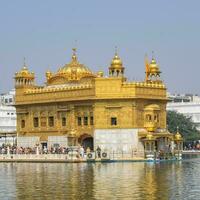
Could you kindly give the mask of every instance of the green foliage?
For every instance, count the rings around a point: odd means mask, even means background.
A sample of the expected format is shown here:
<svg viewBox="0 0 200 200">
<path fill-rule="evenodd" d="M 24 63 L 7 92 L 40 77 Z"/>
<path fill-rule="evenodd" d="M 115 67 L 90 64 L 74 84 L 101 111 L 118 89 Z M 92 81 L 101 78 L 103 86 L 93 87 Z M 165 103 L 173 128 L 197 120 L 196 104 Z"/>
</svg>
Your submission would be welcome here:
<svg viewBox="0 0 200 200">
<path fill-rule="evenodd" d="M 195 124 L 192 122 L 191 118 L 186 117 L 182 114 L 178 113 L 174 111 L 168 111 L 167 114 L 167 120 L 168 130 L 172 133 L 176 133 L 177 131 L 177 126 L 179 131 L 183 137 L 185 141 L 189 141 L 200 140 L 200 133 L 197 129 Z"/>
</svg>

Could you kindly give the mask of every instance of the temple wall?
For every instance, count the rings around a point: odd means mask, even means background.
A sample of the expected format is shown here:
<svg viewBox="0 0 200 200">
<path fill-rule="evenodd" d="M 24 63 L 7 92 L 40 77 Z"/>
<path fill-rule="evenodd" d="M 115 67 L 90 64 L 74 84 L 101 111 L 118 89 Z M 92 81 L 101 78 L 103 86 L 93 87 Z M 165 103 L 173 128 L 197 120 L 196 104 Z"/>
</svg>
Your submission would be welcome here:
<svg viewBox="0 0 200 200">
<path fill-rule="evenodd" d="M 100 147 L 102 151 L 115 152 L 124 152 L 129 153 L 138 151 L 140 149 L 141 151 L 141 147 L 138 146 L 138 129 L 96 129 L 94 132 L 94 148 L 95 150 L 98 146 Z"/>
<path fill-rule="evenodd" d="M 17 137 L 17 143 L 18 147 L 26 147 L 35 148 L 36 146 L 37 145 L 41 143 L 40 138 L 41 137 L 35 136 L 26 136 L 22 137 Z M 43 142 L 47 142 L 48 148 L 55 147 L 59 147 L 57 146 L 63 147 L 67 147 L 68 145 L 68 140 L 67 136 L 48 136 L 48 137 L 47 141 L 43 141 Z"/>
<path fill-rule="evenodd" d="M 31 136 L 33 137 L 17 137 L 17 146 L 20 147 L 28 147 L 32 148 L 36 147 L 36 144 L 40 144 L 40 138 L 36 136 Z"/>
</svg>

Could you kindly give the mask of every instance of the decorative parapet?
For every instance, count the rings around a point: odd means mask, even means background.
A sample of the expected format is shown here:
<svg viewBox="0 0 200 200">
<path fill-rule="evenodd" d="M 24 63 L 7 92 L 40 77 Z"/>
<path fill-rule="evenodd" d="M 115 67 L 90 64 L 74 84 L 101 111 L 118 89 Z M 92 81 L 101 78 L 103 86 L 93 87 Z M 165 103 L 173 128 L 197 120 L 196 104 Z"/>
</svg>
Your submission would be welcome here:
<svg viewBox="0 0 200 200">
<path fill-rule="evenodd" d="M 149 82 L 125 82 L 121 85 L 124 86 L 132 86 L 141 87 L 156 88 L 166 88 L 164 84 L 160 83 L 155 83 L 151 82 L 153 83 Z"/>
<path fill-rule="evenodd" d="M 156 132 L 151 132 L 151 135 L 156 139 L 162 137 L 167 137 L 171 139 L 172 141 L 174 137 L 174 136 L 175 135 L 167 131 L 160 132 L 158 131 L 154 131 Z M 138 136 L 140 139 L 148 137 L 149 133 L 150 134 L 149 132 L 145 130 L 142 130 L 138 132 Z"/>
<path fill-rule="evenodd" d="M 70 86 L 54 87 L 42 87 L 30 89 L 29 88 L 26 92 L 25 90 L 25 94 L 29 94 L 44 93 L 58 92 L 62 91 L 73 90 L 89 89 L 94 87 L 90 84 L 83 84 L 85 85 L 80 85 L 74 86 L 76 85 Z"/>
</svg>

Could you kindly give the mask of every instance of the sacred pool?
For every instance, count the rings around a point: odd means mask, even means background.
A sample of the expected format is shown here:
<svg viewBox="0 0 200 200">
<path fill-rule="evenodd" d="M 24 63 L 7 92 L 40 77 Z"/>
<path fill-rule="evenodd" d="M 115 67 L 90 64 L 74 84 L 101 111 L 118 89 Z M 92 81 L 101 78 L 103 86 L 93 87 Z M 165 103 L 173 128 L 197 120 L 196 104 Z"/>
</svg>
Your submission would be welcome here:
<svg viewBox="0 0 200 200">
<path fill-rule="evenodd" d="M 200 167 L 200 158 L 188 158 L 181 161 L 167 161 L 154 163 L 142 162 L 124 162 L 102 163 L 0 163 L 0 200 L 23 199 L 79 199 L 120 199 L 163 199 L 161 200 L 170 199 L 178 199 L 182 200 L 187 199 L 199 199 L 200 183 Z"/>
</svg>

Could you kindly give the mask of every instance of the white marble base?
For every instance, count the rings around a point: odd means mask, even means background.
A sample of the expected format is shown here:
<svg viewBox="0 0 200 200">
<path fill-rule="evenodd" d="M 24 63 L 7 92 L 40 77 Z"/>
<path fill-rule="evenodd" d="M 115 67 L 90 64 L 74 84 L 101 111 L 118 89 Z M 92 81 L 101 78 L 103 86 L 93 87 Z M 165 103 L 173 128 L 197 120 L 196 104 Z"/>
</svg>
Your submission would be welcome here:
<svg viewBox="0 0 200 200">
<path fill-rule="evenodd" d="M 67 147 L 68 145 L 68 140 L 67 136 L 48 136 L 48 148 L 54 147 L 55 145 L 59 145 L 61 147 Z"/>
<path fill-rule="evenodd" d="M 35 144 L 40 144 L 40 138 L 35 136 L 31 137 L 32 136 L 27 136 L 25 137 L 17 137 L 17 146 L 20 147 L 28 147 L 33 148 L 37 145 Z"/>
<path fill-rule="evenodd" d="M 139 142 L 138 135 L 138 129 L 96 129 L 94 132 L 94 148 L 95 150 L 98 146 L 100 147 L 102 151 L 113 152 L 119 153 L 120 152 L 128 153 L 135 152 L 144 151 L 143 145 Z"/>
</svg>

